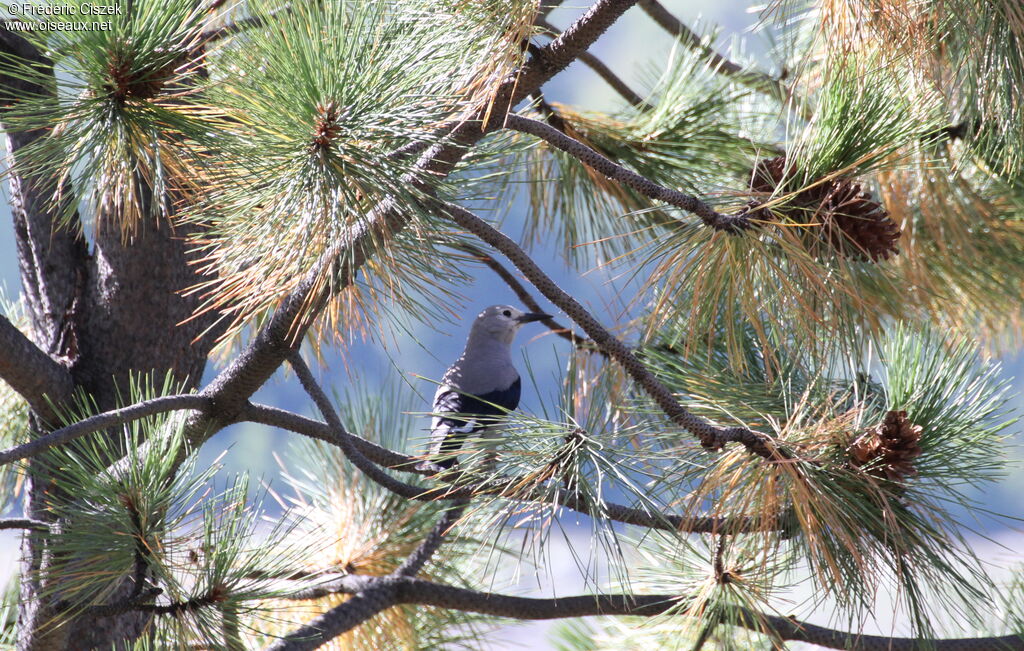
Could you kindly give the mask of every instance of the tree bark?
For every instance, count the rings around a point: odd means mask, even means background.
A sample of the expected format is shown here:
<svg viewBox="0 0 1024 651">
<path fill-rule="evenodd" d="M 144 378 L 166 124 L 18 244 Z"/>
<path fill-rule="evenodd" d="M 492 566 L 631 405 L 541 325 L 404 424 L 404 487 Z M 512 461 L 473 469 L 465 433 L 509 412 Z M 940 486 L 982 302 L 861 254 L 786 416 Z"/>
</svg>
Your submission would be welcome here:
<svg viewBox="0 0 1024 651">
<path fill-rule="evenodd" d="M 215 334 L 195 340 L 210 323 L 210 317 L 187 321 L 199 305 L 197 296 L 183 297 L 180 291 L 203 279 L 191 262 L 186 237 L 195 229 L 172 225 L 171 200 L 163 198 L 167 209 L 135 225 L 133 235 L 123 238 L 118 215 L 108 215 L 96 226 L 92 254 L 88 249 L 70 185 L 51 176 L 33 175 L 26 159 L 30 146 L 48 134 L 46 130 L 8 132 L 11 201 L 19 263 L 30 326 L 28 338 L 54 361 L 68 368 L 73 382 L 48 390 L 49 398 L 58 404 L 79 388 L 92 398 L 101 412 L 116 407 L 119 400 L 128 398 L 131 377 L 148 376 L 159 386 L 168 372 L 183 393 L 194 389 L 200 381 Z M 135 613 L 93 621 L 75 621 L 55 627 L 51 620 L 55 613 L 44 582 L 60 580 L 46 575 L 45 535 L 32 531 L 23 536 L 18 649 L 109 648 L 115 640 L 129 640 L 138 635 L 150 615 Z M 43 500 L 53 483 L 42 463 L 29 461 L 26 518 L 49 521 Z M 52 71 L 52 63 L 19 35 L 0 27 L 0 49 Z M 0 94 L 5 110 L 15 97 L 26 93 L 55 95 L 55 83 L 46 89 L 12 77 L 0 77 Z M 51 414 L 34 409 L 32 431 L 38 437 L 58 427 Z M 153 197 L 143 186 L 144 196 Z"/>
</svg>

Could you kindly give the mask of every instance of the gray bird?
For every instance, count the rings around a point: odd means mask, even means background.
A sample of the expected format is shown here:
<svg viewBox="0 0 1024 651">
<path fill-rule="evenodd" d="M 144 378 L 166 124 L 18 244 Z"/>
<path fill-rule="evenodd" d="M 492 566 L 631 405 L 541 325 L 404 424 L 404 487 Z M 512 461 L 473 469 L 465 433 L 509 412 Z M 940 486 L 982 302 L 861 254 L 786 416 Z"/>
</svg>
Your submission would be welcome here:
<svg viewBox="0 0 1024 651">
<path fill-rule="evenodd" d="M 431 455 L 443 455 L 434 463 L 444 468 L 451 468 L 457 462 L 454 453 L 459 450 L 465 438 L 470 435 L 480 435 L 508 410 L 513 410 L 518 406 L 521 390 L 521 380 L 512 362 L 511 345 L 518 330 L 526 323 L 549 318 L 547 314 L 527 313 L 507 305 L 496 305 L 484 309 L 473 322 L 464 351 L 446 372 L 434 398 L 432 428 L 429 451 Z"/>
</svg>

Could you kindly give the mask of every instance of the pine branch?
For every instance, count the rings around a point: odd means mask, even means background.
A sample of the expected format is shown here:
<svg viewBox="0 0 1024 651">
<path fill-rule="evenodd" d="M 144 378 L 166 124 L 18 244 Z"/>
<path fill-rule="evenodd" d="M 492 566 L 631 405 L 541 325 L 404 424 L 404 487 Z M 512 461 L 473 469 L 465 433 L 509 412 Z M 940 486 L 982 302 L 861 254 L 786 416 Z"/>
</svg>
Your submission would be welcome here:
<svg viewBox="0 0 1024 651">
<path fill-rule="evenodd" d="M 49 531 L 50 527 L 49 523 L 43 521 L 26 518 L 11 518 L 7 519 L 0 519 L 0 530 L 11 529 L 33 529 Z"/>
<path fill-rule="evenodd" d="M 134 535 L 134 569 L 132 579 L 132 588 L 126 599 L 130 601 L 136 601 L 142 597 L 146 584 L 146 579 L 149 569 L 148 560 L 152 551 L 146 546 L 140 514 L 134 500 L 128 500 L 125 505 L 129 513 Z"/>
<path fill-rule="evenodd" d="M 221 608 L 222 626 L 222 631 L 224 640 L 223 644 L 225 651 L 245 651 L 245 646 L 241 634 L 237 609 L 230 606 Z"/>
<path fill-rule="evenodd" d="M 602 501 L 600 514 L 595 514 L 591 504 L 577 491 L 570 491 L 558 486 L 547 489 L 538 485 L 531 494 L 515 490 L 524 483 L 522 478 L 506 478 L 479 484 L 460 485 L 448 484 L 424 491 L 413 499 L 420 501 L 460 500 L 485 495 L 496 495 L 508 500 L 524 503 L 551 503 L 590 516 L 660 530 L 689 533 L 742 533 L 776 531 L 788 536 L 790 528 L 785 518 L 775 522 L 761 518 L 721 516 L 686 516 L 630 507 Z M 340 447 L 339 437 L 330 425 L 287 411 L 261 405 L 252 405 L 239 419 L 265 424 L 308 436 Z M 372 461 L 384 467 L 436 477 L 436 471 L 418 468 L 419 459 L 392 451 L 349 433 L 349 441 Z"/>
<path fill-rule="evenodd" d="M 425 605 L 520 620 L 545 620 L 597 616 L 624 616 L 655 617 L 671 611 L 685 613 L 685 600 L 678 594 L 590 594 L 548 599 L 524 597 L 477 591 L 445 585 L 410 577 L 372 577 L 349 575 L 329 584 L 338 592 L 364 594 L 380 590 L 393 599 L 392 605 L 405 604 Z M 828 648 L 856 651 L 965 651 L 993 650 L 1018 651 L 1024 649 L 1024 637 L 1013 635 L 973 638 L 939 639 L 889 637 L 851 633 L 803 622 L 795 618 L 771 615 L 732 605 L 722 619 L 735 626 L 749 629 L 779 640 L 809 643 Z M 283 646 L 270 648 L 301 649 L 316 647 Z M 310 634 L 324 634 L 315 628 Z M 320 644 L 332 638 L 322 637 Z"/>
<path fill-rule="evenodd" d="M 775 82 L 768 74 L 744 71 L 743 67 L 720 55 L 704 43 L 700 37 L 656 0 L 639 0 L 638 4 L 645 13 L 667 32 L 683 41 L 690 48 L 701 52 L 709 62 L 723 74 L 732 77 L 744 76 L 748 77 L 747 83 L 756 83 L 764 88 Z"/>
<path fill-rule="evenodd" d="M 707 225 L 715 229 L 733 233 L 750 226 L 746 211 L 732 215 L 721 214 L 697 197 L 664 187 L 612 161 L 586 145 L 544 123 L 511 113 L 507 118 L 505 126 L 510 129 L 536 136 L 577 159 L 584 164 L 611 179 L 626 185 L 649 198 L 666 202 L 698 216 Z"/>
<path fill-rule="evenodd" d="M 142 590 L 131 598 L 127 598 L 114 603 L 88 607 L 85 611 L 84 616 L 97 618 L 108 617 L 114 617 L 131 612 L 145 611 L 156 606 L 145 602 L 150 601 L 164 592 L 159 587 L 150 587 Z"/>
<path fill-rule="evenodd" d="M 239 420 L 258 423 L 291 431 L 340 447 L 340 438 L 332 427 L 326 423 L 307 418 L 298 414 L 274 407 L 258 404 L 249 404 L 239 416 Z M 417 469 L 422 460 L 416 457 L 402 454 L 383 447 L 349 432 L 348 439 L 352 445 L 373 462 L 386 468 L 427 475 L 434 474 L 429 469 Z"/>
<path fill-rule="evenodd" d="M 735 80 L 752 89 L 767 92 L 784 101 L 792 91 L 783 84 L 781 79 L 777 79 L 763 72 L 748 70 L 717 53 L 714 49 L 704 43 L 700 37 L 656 0 L 639 0 L 638 4 L 654 21 L 666 31 L 679 39 L 688 47 L 701 53 L 712 68 L 718 72 Z"/>
<path fill-rule="evenodd" d="M 631 88 L 595 55 L 589 52 L 585 52 L 579 57 L 581 62 L 588 66 L 625 100 L 631 105 L 640 110 L 645 111 L 651 110 L 653 106 Z"/>
<path fill-rule="evenodd" d="M 447 509 L 428 535 L 416 550 L 406 558 L 404 562 L 393 572 L 391 576 L 402 577 L 414 577 L 430 559 L 444 541 L 444 537 L 459 519 L 468 503 L 468 500 L 459 500 Z"/>
<path fill-rule="evenodd" d="M 206 594 L 181 602 L 174 602 L 167 604 L 141 604 L 130 607 L 134 610 L 160 615 L 179 616 L 185 613 L 198 611 L 203 608 L 216 606 L 222 603 L 228 596 L 222 591 L 214 589 Z"/>
<path fill-rule="evenodd" d="M 562 289 L 510 238 L 464 208 L 437 200 L 438 209 L 458 224 L 505 255 L 545 297 L 561 309 L 586 332 L 597 345 L 620 364 L 626 371 L 655 401 L 672 421 L 698 437 L 705 448 L 720 449 L 729 441 L 740 442 L 752 452 L 768 459 L 786 458 L 788 453 L 777 447 L 768 436 L 744 427 L 721 428 L 692 413 L 677 402 L 673 394 L 634 354 L 630 349 L 607 330 L 577 301 Z M 555 130 L 542 124 L 545 129 Z"/>
<path fill-rule="evenodd" d="M 240 33 L 250 29 L 258 28 L 264 26 L 265 22 L 261 16 L 248 16 L 236 20 L 228 24 L 206 31 L 201 34 L 200 40 L 205 43 L 212 43 L 217 41 Z M 284 9 L 284 8 L 274 11 L 275 13 Z"/>
<path fill-rule="evenodd" d="M 0 313 L 0 350 L 5 351 L 0 357 L 0 378 L 8 384 L 27 402 L 33 411 L 48 421 L 53 420 L 55 415 L 52 410 L 50 400 L 59 401 L 71 393 L 73 382 L 69 371 L 39 348 L 4 316 Z"/>
<path fill-rule="evenodd" d="M 194 410 L 202 412 L 211 407 L 209 399 L 199 395 L 187 394 L 160 397 L 140 402 L 127 407 L 116 409 L 98 414 L 20 445 L 0 451 L 0 465 L 34 456 L 54 446 L 64 444 L 91 433 L 157 414 L 177 410 Z"/>
<path fill-rule="evenodd" d="M 331 580 L 318 583 L 310 587 L 301 589 L 285 595 L 284 599 L 298 601 L 320 599 L 327 596 L 338 594 L 354 594 L 367 589 L 381 577 L 350 574 L 334 575 Z"/>
<path fill-rule="evenodd" d="M 784 518 L 777 521 L 748 516 L 686 516 L 630 507 L 610 502 L 601 502 L 601 517 L 613 521 L 648 528 L 684 533 L 733 534 L 776 531 L 782 533 L 785 539 L 793 536 L 789 526 Z M 570 491 L 559 488 L 551 501 L 564 507 L 593 517 L 597 517 L 588 503 L 578 491 Z"/>
<path fill-rule="evenodd" d="M 655 616 L 679 606 L 679 595 L 646 595 L 612 594 L 584 595 L 563 598 L 541 599 L 492 594 L 437 584 L 420 579 L 406 579 L 394 585 L 398 603 L 427 605 L 523 620 L 543 620 L 602 615 Z M 810 643 L 828 648 L 864 651 L 921 651 L 925 649 L 941 651 L 1011 650 L 1024 650 L 1024 638 L 1014 635 L 996 637 L 937 640 L 875 636 L 841 631 L 803 622 L 796 619 L 765 614 L 739 607 L 733 607 L 725 620 L 735 625 L 764 633 L 777 639 Z"/>
<path fill-rule="evenodd" d="M 320 615 L 301 627 L 267 647 L 265 651 L 309 651 L 361 624 L 378 613 L 397 604 L 392 584 L 382 582 L 367 590 L 356 593 L 353 597 L 336 607 Z"/>
<path fill-rule="evenodd" d="M 596 56 L 588 51 L 581 54 L 578 59 L 590 68 L 626 101 L 633 106 L 641 110 L 647 110 L 654 108 L 634 91 L 605 64 Z M 553 36 L 558 34 L 560 30 L 540 17 L 535 24 Z"/>
<path fill-rule="evenodd" d="M 561 114 L 548 103 L 542 91 L 539 90 L 531 95 L 531 100 L 535 102 L 538 109 L 548 124 L 557 130 L 564 133 L 568 133 L 568 129 L 567 124 Z"/>
<path fill-rule="evenodd" d="M 407 499 L 421 499 L 424 495 L 424 489 L 401 481 L 390 476 L 359 451 L 352 442 L 352 437 L 344 427 L 326 395 L 315 379 L 299 353 L 295 352 L 289 358 L 289 362 L 303 387 L 313 400 L 329 425 L 337 436 L 337 444 L 348 460 L 372 480 L 388 490 Z"/>
<path fill-rule="evenodd" d="M 599 0 L 581 17 L 549 44 L 542 48 L 542 56 L 534 57 L 525 67 L 519 86 L 511 95 L 510 107 L 520 100 L 539 88 L 546 81 L 570 65 L 575 59 L 579 57 L 627 10 L 636 4 L 636 0 Z"/>
<path fill-rule="evenodd" d="M 227 38 L 251 29 L 255 29 L 265 26 L 265 21 L 263 16 L 247 16 L 216 28 L 205 31 L 201 34 L 200 41 L 204 43 L 212 43 L 222 39 Z M 293 8 L 289 5 L 285 5 L 272 10 L 266 14 L 270 17 L 277 17 L 279 14 L 291 12 Z"/>
</svg>

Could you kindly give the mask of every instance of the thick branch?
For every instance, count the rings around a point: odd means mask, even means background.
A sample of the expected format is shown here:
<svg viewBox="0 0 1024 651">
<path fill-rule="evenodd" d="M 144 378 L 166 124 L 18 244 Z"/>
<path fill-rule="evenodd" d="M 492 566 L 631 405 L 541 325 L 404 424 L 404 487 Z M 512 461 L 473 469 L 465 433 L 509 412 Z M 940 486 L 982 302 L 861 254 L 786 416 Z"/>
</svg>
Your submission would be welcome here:
<svg viewBox="0 0 1024 651">
<path fill-rule="evenodd" d="M 38 76 L 35 81 L 0 72 L 0 121 L 6 133 L 11 206 L 23 293 L 30 324 L 30 335 L 46 355 L 74 360 L 78 353 L 76 330 L 83 281 L 88 254 L 77 213 L 73 211 L 74 194 L 66 182 L 40 172 L 25 153 L 50 134 L 48 130 L 19 131 L 7 123 L 7 109 L 26 97 L 44 97 L 56 100 L 56 90 L 52 75 L 52 62 L 22 36 L 0 25 L 0 53 L 6 58 L 8 70 L 16 59 L 21 65 L 33 67 Z M 0 376 L 14 387 L 44 421 L 53 421 L 53 413 L 42 397 L 45 393 L 57 405 L 69 395 L 73 384 L 67 371 L 54 362 L 29 349 L 24 338 L 5 319 L 0 325 L 0 350 L 4 351 L 0 364 Z"/>
<path fill-rule="evenodd" d="M 309 651 L 361 624 L 378 613 L 396 604 L 394 590 L 389 583 L 382 583 L 373 588 L 356 594 L 351 599 L 323 614 L 269 646 L 266 651 Z"/>
<path fill-rule="evenodd" d="M 4 351 L 0 356 L 0 378 L 7 383 L 22 397 L 26 400 L 34 412 L 49 420 L 54 417 L 46 396 L 60 400 L 71 392 L 74 383 L 69 371 L 39 348 L 14 326 L 4 315 L 0 314 L 0 350 Z"/>
<path fill-rule="evenodd" d="M 210 407 L 210 400 L 202 396 L 190 394 L 167 396 L 145 401 L 126 407 L 98 414 L 20 445 L 0 451 L 0 465 L 36 455 L 53 446 L 64 444 L 91 433 L 130 422 L 144 417 L 175 410 L 195 410 L 202 411 Z"/>
<path fill-rule="evenodd" d="M 545 620 L 594 616 L 630 616 L 651 617 L 664 614 L 669 611 L 684 612 L 686 604 L 682 595 L 593 594 L 547 599 L 514 596 L 470 590 L 409 577 L 376 578 L 350 575 L 332 582 L 330 586 L 340 593 L 369 592 L 377 587 L 390 589 L 396 604 L 417 604 L 522 620 Z M 1014 635 L 980 638 L 934 639 L 889 637 L 846 632 L 800 621 L 795 618 L 770 615 L 739 607 L 733 607 L 724 619 L 734 625 L 756 631 L 784 641 L 799 641 L 829 648 L 862 651 L 967 651 L 996 650 L 1017 651 L 1024 650 L 1024 638 Z"/>
<path fill-rule="evenodd" d="M 471 212 L 458 206 L 438 201 L 438 206 L 458 224 L 505 255 L 545 297 L 560 308 L 574 321 L 650 395 L 672 421 L 697 436 L 706 448 L 719 449 L 728 441 L 739 441 L 753 452 L 769 459 L 779 458 L 781 452 L 766 435 L 741 427 L 725 429 L 715 426 L 680 405 L 672 393 L 633 353 L 630 349 L 607 330 L 577 301 L 563 290 L 511 239 Z"/>
<path fill-rule="evenodd" d="M 696 215 L 706 224 L 716 229 L 732 232 L 748 227 L 749 223 L 746 214 L 726 215 L 718 212 L 698 198 L 658 184 L 612 161 L 586 145 L 542 122 L 510 113 L 505 121 L 507 128 L 536 136 L 577 159 L 584 164 L 611 179 L 624 184 L 652 199 L 663 201 Z"/>
<path fill-rule="evenodd" d="M 49 523 L 37 520 L 26 518 L 11 518 L 9 519 L 0 519 L 0 530 L 9 529 L 31 529 L 44 530 L 48 531 L 50 527 Z"/>
<path fill-rule="evenodd" d="M 412 554 L 393 572 L 393 576 L 412 577 L 417 574 L 444 542 L 444 538 L 461 516 L 469 500 L 460 500 L 447 509 L 428 535 Z"/>
</svg>

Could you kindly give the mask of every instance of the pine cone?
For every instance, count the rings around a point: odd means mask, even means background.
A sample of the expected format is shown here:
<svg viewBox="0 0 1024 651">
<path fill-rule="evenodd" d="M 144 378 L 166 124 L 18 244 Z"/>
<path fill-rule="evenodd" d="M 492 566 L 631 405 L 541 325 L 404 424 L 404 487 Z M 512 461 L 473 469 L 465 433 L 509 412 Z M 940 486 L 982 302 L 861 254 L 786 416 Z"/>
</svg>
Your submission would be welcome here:
<svg viewBox="0 0 1024 651">
<path fill-rule="evenodd" d="M 107 95 L 119 102 L 125 102 L 129 100 L 149 100 L 159 95 L 172 80 L 183 75 L 186 68 L 196 68 L 195 62 L 190 63 L 189 53 L 184 50 L 177 52 L 174 57 L 164 56 L 174 52 L 167 50 L 158 50 L 154 55 L 159 54 L 164 60 L 160 63 L 141 65 L 136 61 L 136 53 L 122 43 L 122 47 L 111 53 L 106 69 L 107 80 L 102 86 Z"/>
<path fill-rule="evenodd" d="M 342 117 L 340 112 L 336 103 L 332 100 L 324 104 L 322 103 L 317 105 L 317 120 L 314 129 L 314 136 L 311 143 L 311 147 L 315 149 L 326 149 L 337 138 L 341 131 L 340 121 Z"/>
<path fill-rule="evenodd" d="M 853 465 L 858 467 L 871 464 L 867 471 L 874 476 L 896 482 L 900 482 L 907 477 L 915 475 L 917 471 L 912 462 L 920 455 L 921 449 L 919 445 L 922 427 L 912 423 L 907 419 L 905 411 L 889 411 L 881 424 L 870 429 L 853 442 L 848 449 Z"/>
<path fill-rule="evenodd" d="M 782 181 L 785 176 L 786 168 L 786 156 L 779 156 L 769 159 L 763 159 L 757 162 L 751 175 L 751 191 L 761 193 L 772 193 Z"/>
<path fill-rule="evenodd" d="M 901 234 L 899 227 L 889 218 L 887 211 L 856 183 L 848 178 L 840 177 L 827 182 L 815 184 L 799 192 L 784 206 L 775 209 L 794 221 L 807 222 L 809 212 L 814 215 L 809 219 L 822 223 L 821 228 L 816 230 L 820 239 L 842 254 L 851 257 L 876 261 L 899 253 L 896 243 Z M 758 161 L 752 171 L 750 187 L 752 192 L 767 194 L 773 193 L 784 179 L 798 176 L 793 168 L 787 169 L 787 157 L 780 156 Z M 756 200 L 749 203 L 748 212 L 754 212 L 761 204 Z M 762 209 L 757 218 L 771 220 L 771 214 Z"/>
<path fill-rule="evenodd" d="M 900 229 L 888 216 L 888 212 L 855 182 L 840 177 L 831 183 L 831 190 L 819 209 L 819 214 L 823 221 L 824 235 L 836 249 L 856 257 L 869 257 L 873 262 L 899 253 L 896 243 L 901 235 Z"/>
</svg>

